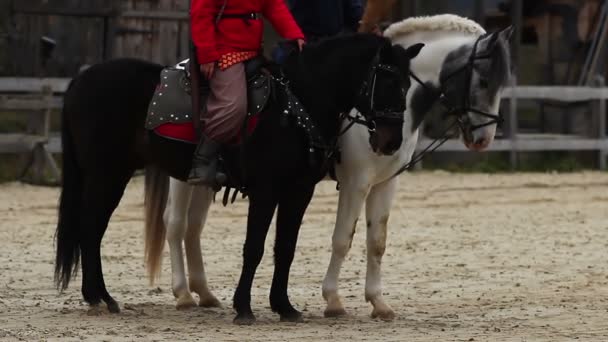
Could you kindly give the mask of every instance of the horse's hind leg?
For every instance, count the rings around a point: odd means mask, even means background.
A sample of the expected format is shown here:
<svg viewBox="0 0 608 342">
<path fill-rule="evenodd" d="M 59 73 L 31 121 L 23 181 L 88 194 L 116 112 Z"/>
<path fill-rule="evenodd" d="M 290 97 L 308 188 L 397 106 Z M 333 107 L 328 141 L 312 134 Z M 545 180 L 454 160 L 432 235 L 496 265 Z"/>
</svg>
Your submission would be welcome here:
<svg viewBox="0 0 608 342">
<path fill-rule="evenodd" d="M 339 196 L 338 210 L 336 223 L 332 239 L 332 254 L 329 266 L 323 282 L 322 291 L 323 296 L 327 303 L 327 306 L 324 312 L 324 317 L 332 317 L 341 316 L 346 314 L 338 293 L 338 282 L 341 267 L 346 256 L 351 247 L 358 219 L 364 202 L 369 190 L 365 182 L 346 182 L 342 184 Z"/>
<path fill-rule="evenodd" d="M 250 189 L 250 197 L 246 239 L 243 251 L 243 267 L 237 288 L 234 295 L 233 306 L 237 313 L 233 323 L 243 325 L 253 324 L 255 320 L 251 307 L 251 289 L 256 270 L 264 254 L 264 244 L 272 218 L 274 214 L 278 201 L 278 196 L 275 189 L 272 188 L 272 182 L 266 182 L 259 185 L 255 188 Z"/>
<path fill-rule="evenodd" d="M 392 309 L 384 301 L 382 296 L 381 273 L 381 262 L 385 251 L 387 234 L 387 225 L 389 217 L 391 204 L 395 194 L 397 186 L 397 179 L 394 178 L 374 186 L 371 190 L 366 203 L 367 235 L 367 269 L 365 291 L 365 295 L 366 301 L 371 302 L 373 306 L 373 311 L 371 316 L 374 318 L 378 317 L 384 320 L 390 320 L 394 319 L 395 315 Z"/>
<path fill-rule="evenodd" d="M 281 321 L 288 321 L 295 322 L 302 321 L 302 314 L 293 307 L 288 298 L 288 285 L 289 275 L 297 243 L 298 235 L 304 214 L 311 200 L 314 190 L 314 184 L 308 184 L 303 186 L 289 185 L 283 192 L 280 199 L 278 208 L 276 236 L 274 249 L 275 255 L 275 268 L 270 295 L 270 302 L 272 310 L 280 314 Z"/>
<path fill-rule="evenodd" d="M 167 230 L 166 238 L 169 246 L 171 263 L 172 281 L 172 291 L 177 300 L 176 306 L 178 310 L 196 306 L 196 302 L 192 296 L 186 278 L 182 245 L 186 236 L 187 224 L 187 215 L 192 196 L 193 187 L 174 178 L 170 178 L 170 191 L 168 200 L 168 204 L 165 210 L 164 219 Z"/>
<path fill-rule="evenodd" d="M 97 306 L 102 300 L 106 303 L 110 312 L 117 313 L 121 311 L 117 303 L 108 292 L 104 282 L 101 259 L 101 242 L 111 216 L 120 201 L 131 175 L 133 171 L 128 171 L 121 175 L 113 176 L 106 174 L 88 178 L 85 182 L 81 214 L 81 229 L 80 233 L 82 264 L 82 293 L 84 298 L 92 307 L 91 313 L 95 314 Z"/>
<path fill-rule="evenodd" d="M 204 307 L 220 307 L 221 305 L 218 299 L 209 290 L 205 273 L 200 240 L 200 236 L 207 218 L 208 211 L 213 199 L 213 191 L 207 187 L 194 187 L 188 213 L 188 227 L 186 232 L 185 245 L 189 274 L 189 285 L 191 290 L 199 295 L 199 306 Z"/>
</svg>

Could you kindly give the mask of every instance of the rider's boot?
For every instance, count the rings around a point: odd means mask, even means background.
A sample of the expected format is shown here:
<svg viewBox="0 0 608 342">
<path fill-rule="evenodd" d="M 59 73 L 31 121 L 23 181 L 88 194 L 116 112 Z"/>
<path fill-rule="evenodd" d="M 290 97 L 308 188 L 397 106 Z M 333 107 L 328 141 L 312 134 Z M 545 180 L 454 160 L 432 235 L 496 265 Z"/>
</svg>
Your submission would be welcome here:
<svg viewBox="0 0 608 342">
<path fill-rule="evenodd" d="M 194 185 L 206 185 L 218 190 L 226 181 L 227 177 L 225 173 L 218 171 L 218 156 L 220 148 L 220 144 L 210 139 L 203 137 L 199 143 L 194 153 L 192 164 L 188 179 L 188 183 Z"/>
</svg>

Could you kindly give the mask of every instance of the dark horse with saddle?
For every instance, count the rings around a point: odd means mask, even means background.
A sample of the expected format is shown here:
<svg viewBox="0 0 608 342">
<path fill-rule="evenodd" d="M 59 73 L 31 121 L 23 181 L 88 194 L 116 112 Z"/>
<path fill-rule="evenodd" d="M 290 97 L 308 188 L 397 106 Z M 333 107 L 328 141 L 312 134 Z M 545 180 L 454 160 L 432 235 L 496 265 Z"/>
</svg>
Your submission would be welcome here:
<svg viewBox="0 0 608 342">
<path fill-rule="evenodd" d="M 273 214 L 277 211 L 277 232 L 275 244 L 275 268 L 270 295 L 271 308 L 280 315 L 282 320 L 301 321 L 301 313 L 292 306 L 287 295 L 289 273 L 303 216 L 318 182 L 326 175 L 343 120 L 368 125 L 370 147 L 379 154 L 393 154 L 401 145 L 406 93 L 409 87 L 409 62 L 419 52 L 421 44 L 405 49 L 375 35 L 360 34 L 331 39 L 306 46 L 302 52 L 295 51 L 281 67 L 249 65 L 250 108 L 241 141 L 235 143 L 235 147 L 227 147 L 222 155 L 225 169 L 230 176 L 230 186 L 247 193 L 249 197 L 249 211 L 242 272 L 233 302 L 237 322 L 250 322 L 255 319 L 250 304 L 253 278 L 264 251 L 264 243 Z M 167 69 L 160 65 L 133 59 L 120 59 L 93 66 L 75 78 L 66 92 L 62 117 L 63 181 L 57 230 L 56 281 L 61 290 L 67 287 L 78 266 L 82 261 L 82 295 L 92 306 L 104 301 L 111 312 L 119 312 L 119 306 L 106 289 L 101 264 L 101 242 L 111 216 L 135 170 L 146 167 L 146 192 L 161 184 L 166 187 L 168 177 L 186 180 L 195 146 L 192 142 L 196 134 L 187 110 L 171 107 L 155 111 L 154 102 L 163 90 L 173 87 L 184 95 L 190 86 L 187 71 Z M 359 111 L 360 117 L 345 116 L 354 107 Z M 189 100 L 182 96 L 183 107 L 188 108 Z"/>
</svg>

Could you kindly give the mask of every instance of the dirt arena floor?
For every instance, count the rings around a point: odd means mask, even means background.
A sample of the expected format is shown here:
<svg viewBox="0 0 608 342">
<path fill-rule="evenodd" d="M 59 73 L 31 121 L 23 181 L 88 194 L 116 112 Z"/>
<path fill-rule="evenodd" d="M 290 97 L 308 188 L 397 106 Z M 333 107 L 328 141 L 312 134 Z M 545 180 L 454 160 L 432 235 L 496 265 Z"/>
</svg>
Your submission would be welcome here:
<svg viewBox="0 0 608 342">
<path fill-rule="evenodd" d="M 383 341 L 531 341 L 608 340 L 608 173 L 486 175 L 482 174 L 450 174 L 443 172 L 425 172 L 402 176 L 400 190 L 391 216 L 387 252 L 383 262 L 385 299 L 392 305 L 398 316 L 392 323 L 370 319 L 371 306 L 364 301 L 365 249 L 365 228 L 361 222 L 342 274 L 341 291 L 349 316 L 338 319 L 322 318 L 324 306 L 320 288 L 329 259 L 337 196 L 333 183 L 321 183 L 305 219 L 291 276 L 290 294 L 295 305 L 304 311 L 306 322 L 301 324 L 279 323 L 277 316 L 270 311 L 267 299 L 272 272 L 271 239 L 267 241 L 267 251 L 254 284 L 253 303 L 259 322 L 251 328 L 232 325 L 231 299 L 239 275 L 245 227 L 246 207 L 244 201 L 226 209 L 215 204 L 202 238 L 210 286 L 225 307 L 221 309 L 176 310 L 171 292 L 169 262 L 166 255 L 161 281 L 153 287 L 148 286 L 143 266 L 142 177 L 132 181 L 105 237 L 102 253 L 107 286 L 122 306 L 122 314 L 114 315 L 104 312 L 99 316 L 89 316 L 80 296 L 80 276 L 64 294 L 58 294 L 52 283 L 53 247 L 58 189 L 28 186 L 16 183 L 0 185 L 0 340 L 183 341 L 303 341 L 354 340 Z"/>
</svg>

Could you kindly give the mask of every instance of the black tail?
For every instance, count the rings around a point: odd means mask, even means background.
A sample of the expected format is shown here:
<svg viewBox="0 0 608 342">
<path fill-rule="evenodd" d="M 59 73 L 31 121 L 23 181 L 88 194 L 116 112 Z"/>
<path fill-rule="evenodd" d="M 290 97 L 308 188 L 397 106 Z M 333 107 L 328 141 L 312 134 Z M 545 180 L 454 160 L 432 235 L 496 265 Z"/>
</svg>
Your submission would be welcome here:
<svg viewBox="0 0 608 342">
<path fill-rule="evenodd" d="M 79 225 L 79 220 L 80 204 L 82 199 L 83 177 L 82 173 L 78 166 L 76 153 L 65 106 L 62 115 L 62 147 L 63 151 L 62 166 L 62 189 L 59 206 L 58 224 L 55 236 L 56 242 L 56 254 L 54 279 L 57 287 L 63 291 L 67 288 L 71 279 L 77 272 L 80 256 Z"/>
</svg>

